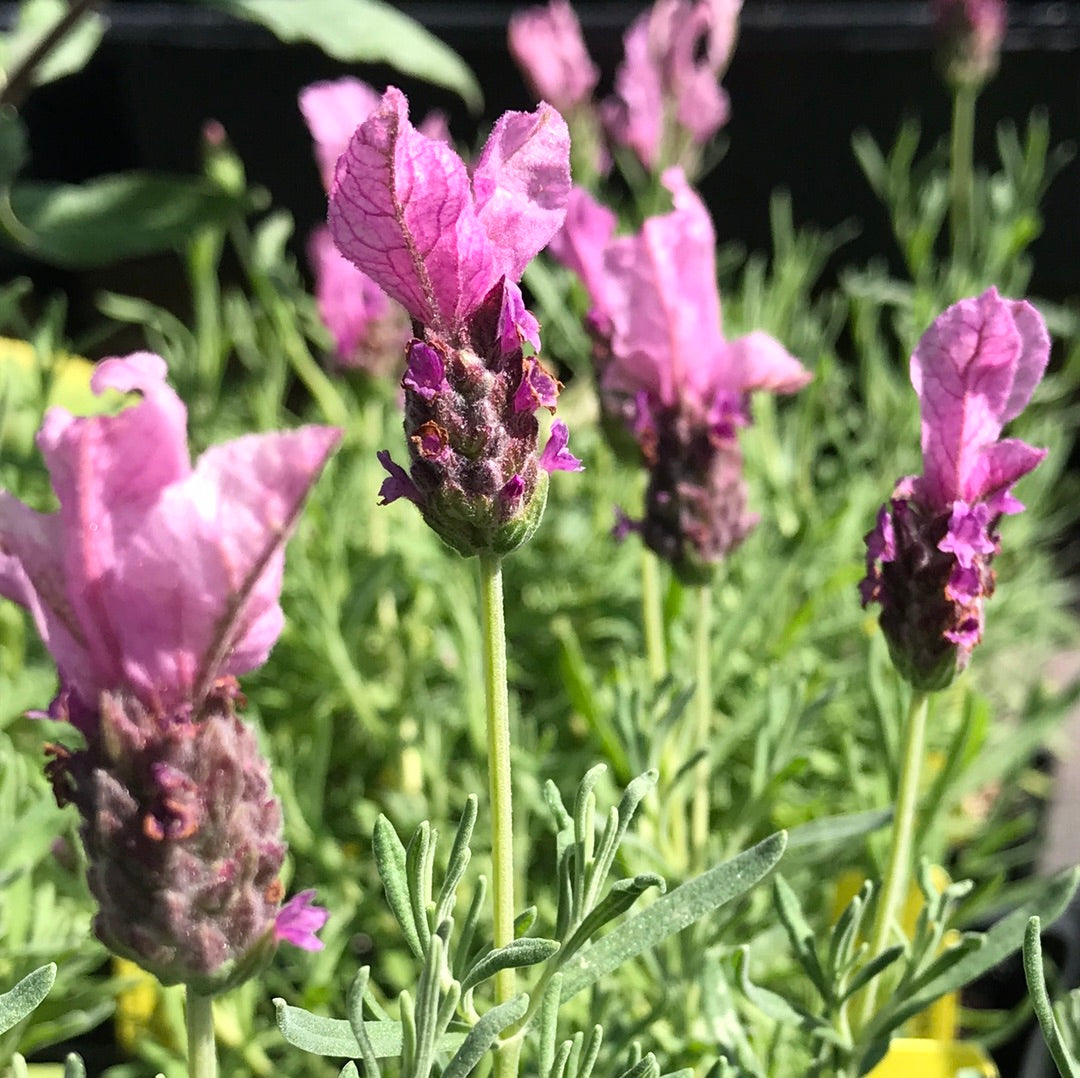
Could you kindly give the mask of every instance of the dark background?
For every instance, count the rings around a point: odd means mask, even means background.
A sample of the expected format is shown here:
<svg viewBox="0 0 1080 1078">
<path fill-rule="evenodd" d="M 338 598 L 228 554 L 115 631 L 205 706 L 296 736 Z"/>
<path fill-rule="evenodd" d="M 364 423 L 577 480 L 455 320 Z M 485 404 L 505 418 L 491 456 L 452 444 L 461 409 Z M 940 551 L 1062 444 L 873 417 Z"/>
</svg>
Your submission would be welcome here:
<svg viewBox="0 0 1080 1078">
<path fill-rule="evenodd" d="M 353 72 L 378 87 L 395 81 L 409 93 L 416 117 L 435 105 L 450 113 L 455 138 L 468 143 L 478 138 L 477 123 L 451 94 L 398 76 L 388 68 L 338 64 L 310 47 L 283 45 L 261 28 L 196 5 L 117 0 L 107 8 L 111 29 L 85 72 L 34 92 L 25 109 L 32 145 L 31 175 L 73 181 L 137 166 L 190 173 L 198 168 L 199 132 L 208 117 L 223 122 L 252 179 L 268 188 L 275 202 L 294 211 L 301 238 L 326 209 L 308 138 L 296 106 L 296 91 L 311 81 Z M 867 187 L 850 151 L 851 132 L 866 127 L 882 145 L 890 145 L 903 116 L 921 117 L 926 147 L 946 134 L 950 103 L 933 64 L 929 3 L 850 0 L 799 3 L 746 0 L 740 37 L 725 83 L 732 101 L 728 156 L 703 184 L 722 241 L 739 240 L 754 250 L 768 247 L 768 195 L 778 185 L 792 191 L 796 222 L 831 226 L 853 217 L 863 229 L 840 257 L 860 264 L 878 253 L 896 257 L 882 210 Z M 979 99 L 977 161 L 995 164 L 994 126 L 1006 117 L 1022 125 L 1034 107 L 1047 108 L 1055 141 L 1080 141 L 1080 0 L 1050 3 L 1013 3 L 1001 70 Z M 507 52 L 505 26 L 514 4 L 414 2 L 397 5 L 454 47 L 477 74 L 486 96 L 485 122 L 507 108 L 530 107 L 527 91 Z M 1055 181 L 1045 206 L 1047 227 L 1036 246 L 1033 293 L 1060 300 L 1080 294 L 1080 164 L 1074 161 Z M 155 259 L 153 275 L 141 263 L 78 275 L 9 263 L 8 270 L 33 270 L 42 285 L 69 290 L 77 312 L 98 287 L 129 289 L 156 299 L 174 270 Z M 621 33 L 644 5 L 581 0 L 577 5 L 589 47 L 603 72 L 599 94 L 606 94 L 621 53 Z M 14 5 L 0 3 L 0 24 L 12 17 Z"/>
</svg>

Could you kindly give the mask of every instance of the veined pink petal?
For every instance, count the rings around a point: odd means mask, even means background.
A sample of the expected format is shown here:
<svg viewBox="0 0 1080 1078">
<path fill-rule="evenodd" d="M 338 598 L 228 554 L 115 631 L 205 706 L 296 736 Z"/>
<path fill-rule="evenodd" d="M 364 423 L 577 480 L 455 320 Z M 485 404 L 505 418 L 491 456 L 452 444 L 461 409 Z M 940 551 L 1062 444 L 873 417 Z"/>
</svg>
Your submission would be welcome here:
<svg viewBox="0 0 1080 1078">
<path fill-rule="evenodd" d="M 558 110 L 568 110 L 588 100 L 599 79 L 600 72 L 589 56 L 583 40 L 580 25 L 572 7 L 566 0 L 553 0 L 545 7 L 537 6 L 518 11 L 511 16 L 508 31 L 509 49 L 537 100 L 550 101 Z"/>
<path fill-rule="evenodd" d="M 989 446 L 980 453 L 965 478 L 964 499 L 969 502 L 984 498 L 991 498 L 1000 492 L 1006 492 L 1018 480 L 1033 470 L 1047 455 L 1047 450 L 1034 448 L 1019 440 L 1006 439 Z"/>
<path fill-rule="evenodd" d="M 152 508 L 134 518 L 118 506 L 116 516 L 126 525 L 124 538 L 116 543 L 114 574 L 104 598 L 117 639 L 126 682 L 142 697 L 155 694 L 167 704 L 202 695 L 218 676 L 243 673 L 264 662 L 281 628 L 281 615 L 278 605 L 285 544 L 306 495 L 341 436 L 332 428 L 306 427 L 292 432 L 246 436 L 205 451 L 191 477 L 166 489 Z"/>
<path fill-rule="evenodd" d="M 634 20 L 624 37 L 624 60 L 615 73 L 615 95 L 602 104 L 601 113 L 605 127 L 612 140 L 633 150 L 647 168 L 654 168 L 658 162 L 663 129 L 664 98 L 660 72 L 650 49 L 649 13 L 644 13 Z"/>
<path fill-rule="evenodd" d="M 978 297 L 961 301 L 943 312 L 920 339 L 911 360 L 911 379 L 921 402 L 924 473 L 919 486 L 921 496 L 934 508 L 943 509 L 956 500 L 968 500 L 973 484 L 980 484 L 980 460 L 985 451 L 997 441 L 1006 418 L 1011 418 L 1022 407 L 1037 381 L 1033 371 L 1045 366 L 1040 335 L 1032 319 L 1033 310 L 1023 304 L 1018 325 L 1013 304 L 1001 299 L 993 287 Z"/>
<path fill-rule="evenodd" d="M 534 113 L 507 112 L 496 122 L 473 173 L 472 183 L 477 213 L 481 224 L 491 242 L 500 271 L 512 282 L 520 280 L 526 266 L 548 243 L 563 224 L 570 189 L 569 134 L 566 123 L 555 109 L 542 102 Z"/>
<path fill-rule="evenodd" d="M 469 179 L 464 163 L 450 147 L 419 134 L 409 122 L 407 101 L 398 89 L 388 88 L 377 111 L 356 131 L 338 163 L 330 196 L 329 221 L 332 234 L 341 252 L 405 307 L 412 317 L 446 336 L 456 334 L 502 274 L 493 247 L 476 216 Z"/>
<path fill-rule="evenodd" d="M 794 393 L 813 380 L 811 373 L 772 336 L 762 331 L 755 331 L 729 342 L 727 346 L 727 366 L 731 385 L 723 387 L 738 392 L 761 390 L 777 393 Z"/>
<path fill-rule="evenodd" d="M 1022 412 L 1030 400 L 1035 388 L 1042 378 L 1049 360 L 1050 350 L 1050 337 L 1043 319 L 1032 305 L 1025 301 L 1004 301 L 1008 304 L 1021 339 L 1021 349 L 1014 376 L 1012 389 L 1000 417 L 1002 424 L 1008 423 Z"/>
<path fill-rule="evenodd" d="M 331 81 L 322 81 L 308 86 L 299 93 L 299 107 L 313 138 L 315 155 L 324 187 L 329 190 L 338 158 L 344 151 L 355 129 L 379 106 L 379 94 L 367 84 L 353 77 L 345 77 Z"/>
</svg>

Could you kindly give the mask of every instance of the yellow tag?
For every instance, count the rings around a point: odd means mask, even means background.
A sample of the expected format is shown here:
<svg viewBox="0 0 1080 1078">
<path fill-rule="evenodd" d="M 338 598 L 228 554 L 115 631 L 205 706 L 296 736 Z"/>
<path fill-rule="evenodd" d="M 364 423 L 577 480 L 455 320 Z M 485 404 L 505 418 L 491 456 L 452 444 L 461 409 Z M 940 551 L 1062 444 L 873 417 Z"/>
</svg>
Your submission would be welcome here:
<svg viewBox="0 0 1080 1078">
<path fill-rule="evenodd" d="M 955 1078 L 959 1071 L 967 1069 L 987 1078 L 999 1078 L 999 1073 L 988 1055 L 980 1046 L 966 1042 L 946 1041 L 924 1038 L 897 1038 L 892 1041 L 888 1054 L 870 1073 L 868 1078 Z"/>
</svg>

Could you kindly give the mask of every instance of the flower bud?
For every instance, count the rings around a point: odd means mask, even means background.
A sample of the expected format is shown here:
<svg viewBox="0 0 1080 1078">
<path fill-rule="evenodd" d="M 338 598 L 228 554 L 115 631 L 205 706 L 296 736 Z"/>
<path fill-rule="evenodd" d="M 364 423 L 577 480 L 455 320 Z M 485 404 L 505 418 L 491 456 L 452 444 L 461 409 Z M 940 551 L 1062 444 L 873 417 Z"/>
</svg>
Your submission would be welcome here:
<svg viewBox="0 0 1080 1078">
<path fill-rule="evenodd" d="M 950 86 L 981 86 L 996 72 L 1007 23 L 1007 12 L 1004 0 L 934 0 L 935 35 L 940 64 Z"/>
</svg>

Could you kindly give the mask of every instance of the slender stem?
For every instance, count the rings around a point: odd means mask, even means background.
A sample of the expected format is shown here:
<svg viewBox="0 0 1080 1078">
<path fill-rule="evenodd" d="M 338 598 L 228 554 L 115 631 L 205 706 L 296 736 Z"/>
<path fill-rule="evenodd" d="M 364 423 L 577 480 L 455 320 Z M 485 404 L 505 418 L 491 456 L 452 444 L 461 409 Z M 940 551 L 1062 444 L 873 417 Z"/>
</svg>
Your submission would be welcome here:
<svg viewBox="0 0 1080 1078">
<path fill-rule="evenodd" d="M 873 929 L 867 961 L 871 961 L 887 949 L 892 926 L 907 893 L 912 862 L 913 842 L 921 767 L 924 750 L 925 732 L 929 695 L 925 692 L 913 690 L 903 734 L 897 799 L 893 821 L 889 858 L 881 889 L 878 895 Z M 874 979 L 866 989 L 859 1028 L 865 1028 L 874 1013 L 878 981 Z"/>
<path fill-rule="evenodd" d="M 189 1078 L 217 1078 L 217 1062 L 213 1019 L 212 998 L 198 992 L 189 984 L 186 991 L 186 1020 L 188 1047 L 188 1060 Z"/>
<path fill-rule="evenodd" d="M 694 699 L 695 721 L 692 751 L 698 751 L 709 746 L 712 732 L 713 704 L 711 674 L 711 646 L 712 590 L 707 584 L 696 588 L 698 602 L 696 632 L 696 658 L 695 665 L 696 683 Z M 710 790 L 709 785 L 710 772 L 707 753 L 695 766 L 694 791 L 691 812 L 691 863 L 699 872 L 703 869 L 709 833 Z"/>
<path fill-rule="evenodd" d="M 643 622 L 648 669 L 650 677 L 655 684 L 667 675 L 667 666 L 662 602 L 660 592 L 661 585 L 658 559 L 651 549 L 642 544 L 641 566 L 642 588 Z"/>
<path fill-rule="evenodd" d="M 973 255 L 973 150 L 975 127 L 975 109 L 978 90 L 974 85 L 959 85 L 954 88 L 951 140 L 950 197 L 950 225 L 953 261 L 968 270 L 971 266 Z"/>
<path fill-rule="evenodd" d="M 494 915 L 493 942 L 496 949 L 508 945 L 514 939 L 514 869 L 509 712 L 501 560 L 496 556 L 484 555 L 479 558 L 480 571 L 484 674 L 486 702 L 488 762 L 492 821 L 492 866 Z M 495 1056 L 495 1078 L 513 1078 L 517 1075 L 520 1040 L 515 1039 L 502 1044 Z M 515 994 L 515 970 L 506 968 L 495 975 L 496 1003 L 509 1001 Z"/>
<path fill-rule="evenodd" d="M 34 76 L 37 69 L 91 10 L 100 4 L 103 0 L 75 0 L 69 8 L 10 75 L 0 92 L 0 105 L 11 105 L 19 109 L 33 85 Z"/>
</svg>

